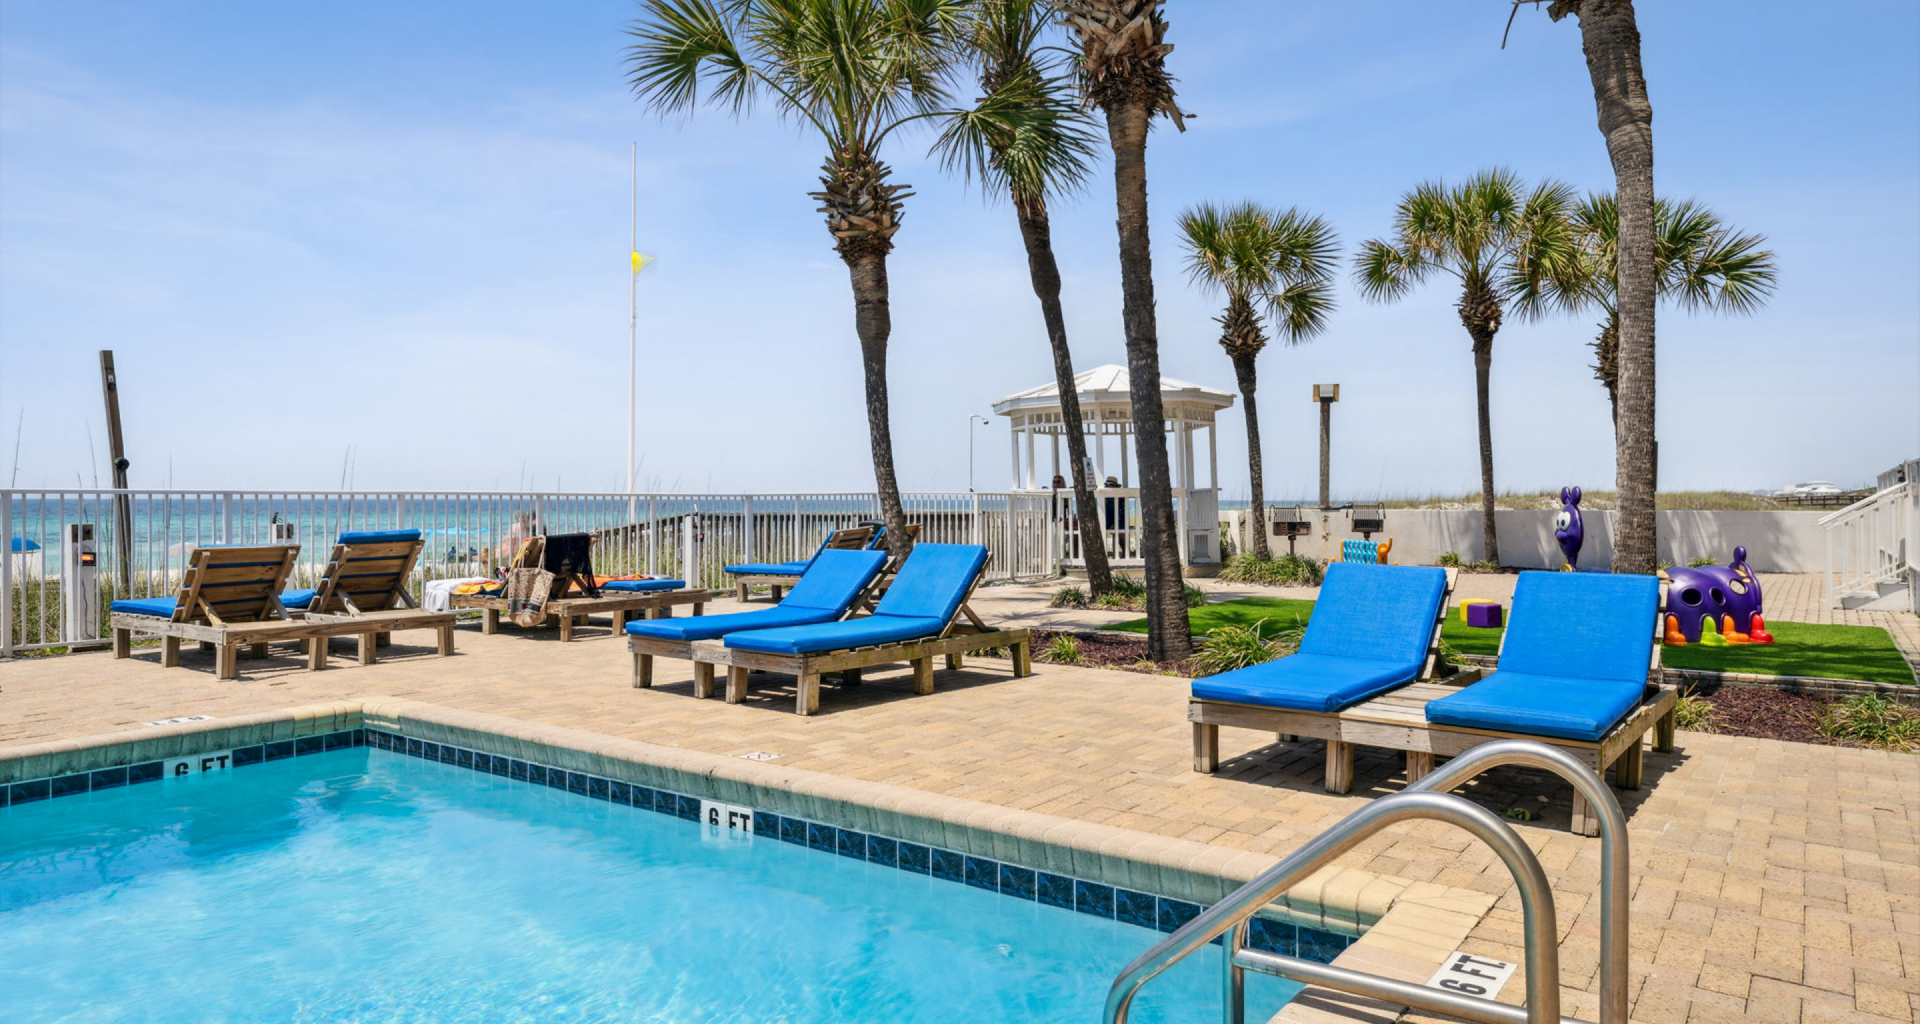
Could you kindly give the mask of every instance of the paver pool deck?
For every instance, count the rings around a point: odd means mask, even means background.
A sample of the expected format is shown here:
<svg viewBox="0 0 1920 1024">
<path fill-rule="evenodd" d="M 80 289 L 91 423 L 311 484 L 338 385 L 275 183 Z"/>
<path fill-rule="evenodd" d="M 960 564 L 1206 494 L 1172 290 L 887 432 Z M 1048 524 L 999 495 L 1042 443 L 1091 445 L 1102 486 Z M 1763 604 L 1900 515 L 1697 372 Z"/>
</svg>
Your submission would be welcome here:
<svg viewBox="0 0 1920 1024">
<path fill-rule="evenodd" d="M 105 652 L 0 662 L 0 748 L 137 729 L 146 721 L 200 713 L 225 717 L 350 698 L 395 697 L 724 755 L 770 750 L 785 765 L 1267 854 L 1286 854 L 1371 798 L 1403 786 L 1399 757 L 1362 750 L 1352 796 L 1321 791 L 1319 744 L 1276 745 L 1269 734 L 1226 730 L 1220 773 L 1207 777 L 1191 771 L 1184 679 L 1044 664 L 1027 680 L 1010 679 L 1006 662 L 979 658 L 958 672 L 940 671 L 934 696 L 913 697 L 905 668 L 872 672 L 861 687 L 827 686 L 817 717 L 794 716 L 790 679 L 759 676 L 745 705 L 693 699 L 689 666 L 661 661 L 653 690 L 632 689 L 625 645 L 599 628 L 562 645 L 551 630 L 484 636 L 462 627 L 456 657 L 441 658 L 399 636 L 382 663 L 308 673 L 297 656 L 241 661 L 241 680 L 217 681 L 210 656 L 187 650 L 181 669 L 160 669 L 156 647 L 119 662 Z M 1647 755 L 1643 789 L 1622 794 L 1632 842 L 1632 1018 L 1637 1021 L 1914 1021 L 1920 1014 L 1920 756 L 1681 732 L 1675 753 Z M 1541 774 L 1500 769 L 1464 791 L 1485 806 L 1535 808 L 1540 820 L 1517 826 L 1553 881 L 1560 916 L 1563 1013 L 1593 1020 L 1597 1014 L 1599 841 L 1569 834 L 1567 788 Z M 1493 854 L 1447 827 L 1427 822 L 1377 834 L 1340 860 L 1344 866 L 1482 891 L 1499 899 L 1462 948 L 1483 955 L 1521 961 L 1518 895 Z M 1017 616 L 1011 587 L 1002 610 L 981 610 L 1000 623 Z"/>
</svg>

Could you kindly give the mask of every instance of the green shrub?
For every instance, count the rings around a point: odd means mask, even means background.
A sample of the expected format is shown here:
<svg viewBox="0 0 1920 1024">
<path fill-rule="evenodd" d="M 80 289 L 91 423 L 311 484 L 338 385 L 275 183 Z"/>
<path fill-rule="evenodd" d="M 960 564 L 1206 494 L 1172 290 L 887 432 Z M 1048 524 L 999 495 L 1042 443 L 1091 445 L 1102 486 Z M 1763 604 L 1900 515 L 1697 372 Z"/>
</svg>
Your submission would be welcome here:
<svg viewBox="0 0 1920 1024">
<path fill-rule="evenodd" d="M 1115 591 L 1110 591 L 1094 599 L 1093 607 L 1108 610 L 1128 610 L 1137 611 L 1144 610 L 1144 597 L 1138 598 Z"/>
<path fill-rule="evenodd" d="M 1844 698 L 1829 705 L 1822 711 L 1819 725 L 1823 734 L 1833 738 L 1857 740 L 1878 748 L 1906 752 L 1920 751 L 1920 712 L 1876 694 L 1863 694 Z"/>
<path fill-rule="evenodd" d="M 1228 582 L 1260 584 L 1274 586 L 1297 585 L 1316 586 L 1321 582 L 1324 570 L 1322 564 L 1315 560 L 1289 553 L 1264 561 L 1249 553 L 1245 553 L 1228 560 L 1218 578 Z"/>
<path fill-rule="evenodd" d="M 1068 586 L 1060 589 L 1054 593 L 1049 603 L 1050 607 L 1059 608 L 1086 608 L 1088 604 L 1088 598 L 1086 592 L 1079 586 Z"/>
<path fill-rule="evenodd" d="M 1138 578 L 1117 573 L 1112 576 L 1112 588 L 1110 593 L 1124 596 L 1130 598 L 1143 599 L 1146 595 L 1146 589 L 1143 582 Z"/>
<path fill-rule="evenodd" d="M 1716 564 L 1716 560 L 1712 557 L 1708 556 L 1702 556 L 1692 559 L 1687 562 L 1688 567 L 1697 568 L 1714 565 Z"/>
<path fill-rule="evenodd" d="M 1663 571 L 1674 567 L 1675 563 L 1670 560 L 1662 559 L 1657 561 L 1656 566 L 1656 571 Z"/>
<path fill-rule="evenodd" d="M 1487 573 L 1495 573 L 1499 571 L 1500 567 L 1498 563 L 1490 560 L 1483 560 L 1472 562 L 1471 569 L 1476 572 Z"/>
<path fill-rule="evenodd" d="M 1470 664 L 1460 650 L 1443 637 L 1438 643 L 1438 654 L 1441 661 L 1446 664 L 1457 666 L 1465 666 Z"/>
<path fill-rule="evenodd" d="M 1463 561 L 1459 553 L 1454 551 L 1442 552 L 1437 558 L 1436 563 L 1439 567 L 1452 568 L 1457 568 L 1461 566 Z"/>
<path fill-rule="evenodd" d="M 1195 586 L 1189 584 L 1183 586 L 1183 594 L 1186 607 L 1193 608 L 1204 606 L 1207 602 L 1207 597 L 1205 591 Z"/>
<path fill-rule="evenodd" d="M 1713 703 L 1700 696 L 1689 685 L 1680 692 L 1675 710 L 1675 719 L 1677 727 L 1685 730 L 1711 733 L 1718 731 L 1715 707 Z"/>
<path fill-rule="evenodd" d="M 1286 629 L 1269 636 L 1263 632 L 1268 620 L 1261 619 L 1248 626 L 1220 626 L 1199 640 L 1191 664 L 1200 675 L 1211 675 L 1266 662 L 1295 652 L 1304 632 L 1302 628 Z"/>
<path fill-rule="evenodd" d="M 1056 634 L 1048 640 L 1040 655 L 1043 661 L 1060 664 L 1077 665 L 1083 663 L 1084 659 L 1078 638 L 1068 634 Z"/>
</svg>

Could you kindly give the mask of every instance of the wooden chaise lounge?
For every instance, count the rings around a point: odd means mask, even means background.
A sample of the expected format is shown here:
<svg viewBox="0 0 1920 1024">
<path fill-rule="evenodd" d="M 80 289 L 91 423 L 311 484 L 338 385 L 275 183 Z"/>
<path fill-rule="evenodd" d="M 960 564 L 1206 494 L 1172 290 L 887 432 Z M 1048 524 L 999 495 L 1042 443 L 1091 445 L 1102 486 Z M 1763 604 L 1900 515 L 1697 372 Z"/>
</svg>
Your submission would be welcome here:
<svg viewBox="0 0 1920 1024">
<path fill-rule="evenodd" d="M 1659 593 L 1628 595 L 1608 593 L 1561 595 L 1556 603 L 1534 599 L 1539 590 L 1619 589 L 1590 580 L 1644 580 L 1629 587 L 1657 586 L 1651 577 L 1606 577 L 1585 574 L 1523 573 L 1501 649 L 1501 671 L 1485 676 L 1477 669 L 1439 681 L 1430 666 L 1417 680 L 1324 712 L 1204 698 L 1201 679 L 1189 704 L 1195 771 L 1211 773 L 1218 767 L 1220 725 L 1271 731 L 1282 739 L 1315 738 L 1326 743 L 1325 789 L 1339 794 L 1352 791 L 1354 747 L 1367 746 L 1405 751 L 1409 783 L 1432 771 L 1438 758 L 1450 757 L 1496 738 L 1534 739 L 1564 749 L 1602 773 L 1612 767 L 1616 787 L 1638 788 L 1642 773 L 1642 740 L 1651 732 L 1655 750 L 1672 750 L 1677 693 L 1659 683 Z M 1572 830 L 1583 835 L 1597 834 L 1598 824 L 1581 796 L 1573 794 Z M 1564 616 L 1578 607 L 1591 619 L 1611 619 L 1571 630 Z M 1613 694 L 1613 703 L 1596 718 L 1583 706 L 1600 694 Z M 1626 659 L 1634 659 L 1645 669 L 1634 682 L 1619 678 Z M 1626 619 L 1645 626 L 1644 638 L 1630 637 Z M 1469 714 L 1458 714 L 1463 700 L 1476 704 Z M 1583 675 L 1599 670 L 1612 676 Z"/>
<path fill-rule="evenodd" d="M 859 683 L 861 669 L 888 664 L 911 662 L 915 695 L 934 692 L 933 658 L 943 657 L 949 669 L 961 668 L 964 654 L 992 648 L 1008 648 L 1015 678 L 1031 675 L 1029 629 L 993 630 L 967 604 L 985 569 L 989 552 L 977 545 L 917 544 L 872 615 L 819 624 L 731 633 L 722 638 L 691 643 L 695 663 L 727 667 L 726 702 L 739 704 L 745 699 L 750 671 L 780 672 L 796 677 L 796 713 L 805 716 L 818 711 L 821 675 L 838 672 L 848 683 Z"/>
<path fill-rule="evenodd" d="M 550 554 L 546 537 L 534 537 L 522 546 L 510 568 L 546 568 L 555 575 L 553 593 L 544 603 L 541 625 L 557 621 L 560 641 L 570 641 L 577 627 L 586 624 L 592 615 L 605 614 L 611 618 L 611 634 L 618 636 L 630 618 L 669 618 L 678 606 L 689 605 L 697 616 L 714 597 L 711 590 L 687 587 L 680 580 L 648 580 L 635 582 L 647 585 L 647 589 L 610 589 L 611 585 L 594 585 L 591 565 L 576 565 Z M 503 593 L 455 594 L 450 601 L 452 608 L 482 610 L 482 634 L 491 635 L 499 631 L 502 614 L 508 610 L 508 602 Z M 570 538 L 588 535 L 564 535 Z"/>
<path fill-rule="evenodd" d="M 733 578 L 736 600 L 744 603 L 750 599 L 752 589 L 761 586 L 769 587 L 774 602 L 780 602 L 784 591 L 795 584 L 812 562 L 812 558 L 781 563 L 748 563 L 725 566 L 723 570 Z M 879 532 L 875 527 L 862 525 L 833 531 L 816 550 L 815 555 L 827 550 L 861 550 L 874 548 Z"/>
</svg>

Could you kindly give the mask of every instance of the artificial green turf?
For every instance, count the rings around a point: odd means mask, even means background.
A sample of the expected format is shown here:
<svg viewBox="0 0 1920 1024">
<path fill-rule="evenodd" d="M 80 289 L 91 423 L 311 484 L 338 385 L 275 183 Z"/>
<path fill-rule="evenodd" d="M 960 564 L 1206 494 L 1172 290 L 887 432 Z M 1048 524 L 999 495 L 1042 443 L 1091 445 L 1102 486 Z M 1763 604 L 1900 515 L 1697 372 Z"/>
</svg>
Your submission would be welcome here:
<svg viewBox="0 0 1920 1024">
<path fill-rule="evenodd" d="M 1663 652 L 1663 665 L 1674 668 L 1759 674 L 1824 677 L 1912 685 L 1916 679 L 1885 628 L 1769 621 L 1768 630 L 1777 638 L 1775 644 L 1714 647 L 1667 645 Z M 1189 612 L 1194 635 L 1203 635 L 1222 625 L 1245 626 L 1262 619 L 1270 620 L 1270 629 L 1290 628 L 1307 622 L 1314 602 L 1294 599 L 1248 598 L 1200 607 Z M 1496 655 L 1503 630 L 1468 627 L 1460 621 L 1458 608 L 1451 608 L 1443 627 L 1442 638 L 1460 654 Z M 1138 619 L 1105 628 L 1145 633 L 1147 620 Z"/>
<path fill-rule="evenodd" d="M 1270 620 L 1266 632 L 1304 626 L 1315 604 L 1309 599 L 1244 598 L 1237 600 L 1206 605 L 1191 610 L 1189 614 L 1192 631 L 1196 636 L 1206 634 L 1221 626 L 1249 626 L 1260 620 Z M 1140 633 L 1148 633 L 1148 619 L 1142 618 L 1102 628 Z"/>
</svg>

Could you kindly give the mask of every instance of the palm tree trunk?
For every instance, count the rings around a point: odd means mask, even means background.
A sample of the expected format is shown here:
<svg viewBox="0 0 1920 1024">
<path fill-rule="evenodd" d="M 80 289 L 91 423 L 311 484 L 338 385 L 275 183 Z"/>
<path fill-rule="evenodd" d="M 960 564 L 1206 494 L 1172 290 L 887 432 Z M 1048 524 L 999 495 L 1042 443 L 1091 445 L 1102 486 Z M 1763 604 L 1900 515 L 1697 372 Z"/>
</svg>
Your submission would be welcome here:
<svg viewBox="0 0 1920 1024">
<path fill-rule="evenodd" d="M 1495 519 L 1495 497 L 1494 468 L 1490 411 L 1490 381 L 1491 347 L 1495 333 L 1483 329 L 1473 333 L 1473 345 L 1481 478 L 1481 502 L 1483 517 L 1483 541 L 1487 561 L 1500 564 Z"/>
<path fill-rule="evenodd" d="M 1087 448 L 1060 298 L 1061 278 L 1050 240 L 1050 221 L 1044 198 L 1014 195 L 1014 204 L 1029 265 L 1032 287 L 1040 303 L 1052 355 L 1062 410 L 1062 428 L 1066 435 L 1082 556 L 1091 593 L 1097 596 L 1112 590 L 1112 578 L 1106 551 L 1105 539 L 1091 483 L 1086 476 Z"/>
<path fill-rule="evenodd" d="M 885 522 L 889 549 L 894 556 L 904 557 L 910 546 L 906 529 L 906 520 L 898 486 L 891 443 L 886 372 L 887 346 L 890 334 L 889 290 L 885 254 L 868 251 L 844 256 L 850 272 L 856 315 L 856 328 L 861 347 L 871 450 L 882 517 Z"/>
<path fill-rule="evenodd" d="M 1652 114 L 1641 64 L 1640 39 L 1632 0 L 1582 0 L 1578 10 L 1584 52 L 1594 90 L 1598 119 L 1615 173 L 1618 210 L 1618 395 L 1616 423 L 1616 475 L 1618 495 L 1612 566 L 1615 572 L 1652 573 L 1657 569 L 1658 546 L 1655 498 L 1657 483 L 1655 328 L 1656 297 Z"/>
<path fill-rule="evenodd" d="M 1142 99 L 1124 98 L 1106 104 L 1105 113 L 1113 153 L 1123 294 L 1123 323 L 1130 379 L 1130 395 L 1144 532 L 1150 658 L 1160 661 L 1184 660 L 1192 653 L 1191 631 L 1186 608 L 1176 520 L 1173 509 L 1158 358 L 1148 216 L 1145 154 L 1151 109 Z"/>
<path fill-rule="evenodd" d="M 1239 390 L 1242 396 L 1246 427 L 1250 477 L 1250 510 L 1253 553 L 1258 560 L 1268 561 L 1271 557 L 1263 496 L 1263 464 L 1256 404 L 1256 369 L 1254 356 L 1237 353 L 1231 356 Z"/>
</svg>

